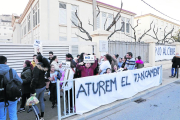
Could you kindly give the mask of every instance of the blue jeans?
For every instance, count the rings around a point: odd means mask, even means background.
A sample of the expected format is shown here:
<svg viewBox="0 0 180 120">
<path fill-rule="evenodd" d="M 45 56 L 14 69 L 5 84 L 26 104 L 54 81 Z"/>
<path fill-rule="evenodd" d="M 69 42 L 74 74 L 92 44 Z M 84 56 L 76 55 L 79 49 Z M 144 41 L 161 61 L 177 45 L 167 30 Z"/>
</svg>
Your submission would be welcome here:
<svg viewBox="0 0 180 120">
<path fill-rule="evenodd" d="M 44 112 L 45 108 L 44 99 L 44 94 L 46 86 L 44 87 L 39 89 L 35 89 L 36 92 L 36 96 L 39 101 L 41 110 L 41 112 Z M 34 106 L 38 114 L 40 114 L 38 107 L 36 105 Z"/>
<path fill-rule="evenodd" d="M 176 76 L 177 72 L 177 68 L 172 68 L 171 71 L 171 76 Z M 174 72 L 175 70 L 175 74 Z"/>
<path fill-rule="evenodd" d="M 4 102 L 0 102 L 0 120 L 6 120 L 7 110 L 7 109 L 8 108 L 9 116 L 10 120 L 18 120 L 17 115 L 17 101 L 7 101 L 9 102 L 9 106 L 7 108 L 3 109 L 5 108 L 4 107 L 5 103 Z"/>
</svg>

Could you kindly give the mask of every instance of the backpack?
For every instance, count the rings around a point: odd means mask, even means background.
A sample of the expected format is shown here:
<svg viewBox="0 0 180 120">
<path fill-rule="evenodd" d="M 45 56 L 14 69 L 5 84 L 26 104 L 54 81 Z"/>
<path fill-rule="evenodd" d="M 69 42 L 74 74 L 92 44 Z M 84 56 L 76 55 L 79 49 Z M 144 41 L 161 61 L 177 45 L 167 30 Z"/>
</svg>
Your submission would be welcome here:
<svg viewBox="0 0 180 120">
<path fill-rule="evenodd" d="M 0 78 L 0 100 L 4 100 L 5 102 L 5 106 L 7 107 L 9 105 L 8 100 L 13 101 L 15 101 L 21 97 L 22 93 L 22 83 L 14 78 L 13 77 L 12 69 L 10 69 L 9 72 L 9 76 L 10 80 L 6 80 L 8 79 L 4 76 L 6 75 L 1 75 Z"/>
</svg>

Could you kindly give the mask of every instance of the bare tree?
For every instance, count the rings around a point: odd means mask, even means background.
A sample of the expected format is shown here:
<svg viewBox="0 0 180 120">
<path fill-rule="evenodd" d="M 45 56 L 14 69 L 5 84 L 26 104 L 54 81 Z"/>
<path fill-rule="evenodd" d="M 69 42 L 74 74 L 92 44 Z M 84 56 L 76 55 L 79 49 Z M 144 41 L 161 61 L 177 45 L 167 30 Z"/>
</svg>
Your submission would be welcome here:
<svg viewBox="0 0 180 120">
<path fill-rule="evenodd" d="M 136 29 L 137 28 L 139 24 L 139 20 L 137 20 L 137 25 L 133 27 L 129 21 L 128 22 L 132 30 L 133 30 L 134 36 L 131 36 L 127 34 L 124 32 L 124 36 L 125 34 L 126 36 L 131 38 L 135 40 L 136 43 L 138 39 L 138 42 L 141 42 L 142 38 L 152 29 L 151 27 L 153 23 L 153 21 L 151 22 L 150 27 L 147 31 L 144 31 L 144 32 L 137 40 Z M 124 22 L 124 21 L 123 20 L 123 22 Z"/>
<path fill-rule="evenodd" d="M 175 36 L 173 36 L 173 39 L 178 42 L 180 42 L 180 31 L 179 29 Z"/>
<path fill-rule="evenodd" d="M 155 24 L 153 30 L 154 36 L 149 34 L 145 34 L 151 37 L 156 40 L 157 40 L 158 45 L 160 43 L 164 44 L 169 43 L 167 44 L 172 43 L 175 41 L 173 38 L 172 34 L 174 30 L 174 26 L 172 30 L 167 33 L 166 31 L 167 25 L 164 29 L 164 37 L 161 39 L 159 39 L 158 34 L 158 27 L 156 31 L 155 28 L 155 26 L 156 28 Z M 169 36 L 170 34 L 170 38 Z"/>
<path fill-rule="evenodd" d="M 78 24 L 77 24 L 72 20 L 71 19 L 72 22 L 81 32 L 86 34 L 88 38 L 84 38 L 76 34 L 76 36 L 81 38 L 87 41 L 92 41 L 92 38 L 88 32 L 84 29 L 82 23 L 77 14 L 77 9 L 75 13 L 75 14 L 78 20 Z"/>
</svg>

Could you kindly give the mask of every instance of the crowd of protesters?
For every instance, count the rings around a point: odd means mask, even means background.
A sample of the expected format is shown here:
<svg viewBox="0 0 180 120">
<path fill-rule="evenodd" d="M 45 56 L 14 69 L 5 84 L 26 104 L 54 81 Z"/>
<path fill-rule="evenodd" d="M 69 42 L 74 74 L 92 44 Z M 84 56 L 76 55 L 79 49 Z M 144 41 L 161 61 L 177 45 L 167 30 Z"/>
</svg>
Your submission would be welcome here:
<svg viewBox="0 0 180 120">
<path fill-rule="evenodd" d="M 57 90 L 56 86 L 57 80 L 63 81 L 66 76 L 66 79 L 72 79 L 84 77 L 114 73 L 118 72 L 119 68 L 123 71 L 138 69 L 143 68 L 144 66 L 144 62 L 142 61 L 140 56 L 138 56 L 135 60 L 132 53 L 128 52 L 125 56 L 121 58 L 118 54 L 110 55 L 111 54 L 106 54 L 98 59 L 95 54 L 91 54 L 94 55 L 94 63 L 85 63 L 84 60 L 84 56 L 87 55 L 91 55 L 86 53 L 82 53 L 75 58 L 70 54 L 71 53 L 66 54 L 66 61 L 70 62 L 70 69 L 67 70 L 62 67 L 62 63 L 58 62 L 58 56 L 54 55 L 52 51 L 49 52 L 49 57 L 48 59 L 42 56 L 42 55 L 39 51 L 39 49 L 37 49 L 37 55 L 33 55 L 33 59 L 31 63 L 29 60 L 25 60 L 23 64 L 23 69 L 21 73 L 18 77 L 18 79 L 22 80 L 22 97 L 20 108 L 16 111 L 17 106 L 11 109 L 15 110 L 9 116 L 10 118 L 15 116 L 16 117 L 18 116 L 13 114 L 15 114 L 20 113 L 26 111 L 25 109 L 25 105 L 26 101 L 29 97 L 33 95 L 36 96 L 39 101 L 40 105 L 40 112 L 36 104 L 35 107 L 36 111 L 38 115 L 37 118 L 40 118 L 40 120 L 43 120 L 44 116 L 45 106 L 44 92 L 46 91 L 50 91 L 50 96 L 49 100 L 53 103 L 51 108 L 53 109 L 57 103 Z M 9 68 L 6 64 L 8 62 L 6 57 L 2 56 L 0 56 L 0 70 L 5 66 Z M 65 112 L 72 112 L 73 108 L 73 107 L 72 103 L 73 99 L 72 97 L 68 98 L 68 92 L 66 91 L 65 95 L 67 100 L 70 99 L 70 111 L 68 110 Z M 71 97 L 72 95 L 73 82 L 72 84 L 68 84 L 68 88 L 65 88 L 69 90 Z M 31 106 L 27 111 L 28 113 L 32 111 L 32 110 Z M 0 120 L 4 114 L 0 112 Z M 2 108 L 0 108 L 0 111 L 2 111 Z M 62 85 L 64 83 L 61 83 L 61 87 Z M 1 103 L 3 101 L 0 101 L 0 105 Z M 68 72 L 68 76 L 67 78 L 67 74 Z"/>
</svg>

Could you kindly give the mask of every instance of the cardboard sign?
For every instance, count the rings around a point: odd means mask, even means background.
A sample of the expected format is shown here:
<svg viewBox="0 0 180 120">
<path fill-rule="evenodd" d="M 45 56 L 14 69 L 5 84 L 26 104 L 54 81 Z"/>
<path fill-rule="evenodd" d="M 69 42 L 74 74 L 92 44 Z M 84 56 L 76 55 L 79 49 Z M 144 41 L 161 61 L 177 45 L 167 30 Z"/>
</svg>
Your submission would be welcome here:
<svg viewBox="0 0 180 120">
<path fill-rule="evenodd" d="M 34 46 L 35 48 L 39 47 L 40 49 L 41 45 L 41 41 L 39 40 L 34 40 Z"/>
<path fill-rule="evenodd" d="M 95 62 L 94 57 L 94 55 L 85 55 L 84 58 L 84 63 L 94 63 Z"/>
<path fill-rule="evenodd" d="M 70 68 L 71 63 L 66 61 L 62 61 L 62 67 L 66 68 Z"/>
</svg>

